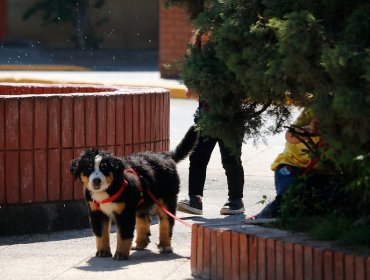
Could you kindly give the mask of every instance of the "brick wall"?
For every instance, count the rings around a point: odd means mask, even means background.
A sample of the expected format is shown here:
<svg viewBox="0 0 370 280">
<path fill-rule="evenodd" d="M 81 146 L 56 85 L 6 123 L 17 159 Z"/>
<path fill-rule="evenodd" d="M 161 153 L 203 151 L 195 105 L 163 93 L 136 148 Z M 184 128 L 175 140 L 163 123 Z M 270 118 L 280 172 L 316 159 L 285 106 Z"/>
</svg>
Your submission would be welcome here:
<svg viewBox="0 0 370 280">
<path fill-rule="evenodd" d="M 176 77 L 179 75 L 178 63 L 182 61 L 187 49 L 188 43 L 192 35 L 192 27 L 187 19 L 186 12 L 179 8 L 165 9 L 160 1 L 159 16 L 159 59 L 161 76 L 165 78 Z M 167 65 L 173 65 L 168 69 Z"/>
<path fill-rule="evenodd" d="M 6 38 L 7 30 L 7 11 L 6 0 L 0 0 L 0 41 L 5 39 Z"/>
<path fill-rule="evenodd" d="M 158 151 L 169 150 L 169 93 L 165 90 L 146 88 L 138 88 L 66 85 L 18 84 L 0 83 L 0 208 L 7 205 L 36 203 L 42 202 L 76 200 L 83 199 L 83 190 L 80 182 L 74 182 L 69 171 L 69 162 L 76 157 L 87 147 L 95 147 L 113 152 L 118 155 L 123 155 L 146 150 Z"/>
<path fill-rule="evenodd" d="M 335 279 L 350 280 L 355 279 L 370 280 L 370 256 L 356 254 L 345 248 L 341 248 L 330 242 L 316 241 L 303 234 L 293 233 L 276 229 L 244 224 L 240 222 L 220 223 L 222 224 L 205 225 L 193 224 L 192 229 L 191 252 L 191 267 L 192 275 L 206 279 L 244 280 L 253 279 L 316 279 Z"/>
</svg>

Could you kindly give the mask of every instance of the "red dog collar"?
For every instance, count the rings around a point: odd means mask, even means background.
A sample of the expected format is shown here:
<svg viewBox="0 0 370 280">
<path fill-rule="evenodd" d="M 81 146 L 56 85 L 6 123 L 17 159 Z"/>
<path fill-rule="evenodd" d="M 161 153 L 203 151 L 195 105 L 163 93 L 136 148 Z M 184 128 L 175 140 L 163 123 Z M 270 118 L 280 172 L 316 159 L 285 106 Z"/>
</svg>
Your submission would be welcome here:
<svg viewBox="0 0 370 280">
<path fill-rule="evenodd" d="M 120 188 L 117 193 L 114 194 L 114 195 L 99 202 L 95 200 L 93 200 L 93 202 L 98 210 L 101 211 L 101 209 L 100 205 L 103 204 L 112 202 L 116 200 L 123 192 L 128 184 L 127 180 L 124 180 Z M 138 205 L 139 205 L 144 202 L 143 195 L 143 189 L 141 184 L 140 177 L 132 168 L 129 168 L 125 170 L 125 171 L 134 175 L 137 177 L 139 183 L 140 199 L 138 203 Z"/>
</svg>

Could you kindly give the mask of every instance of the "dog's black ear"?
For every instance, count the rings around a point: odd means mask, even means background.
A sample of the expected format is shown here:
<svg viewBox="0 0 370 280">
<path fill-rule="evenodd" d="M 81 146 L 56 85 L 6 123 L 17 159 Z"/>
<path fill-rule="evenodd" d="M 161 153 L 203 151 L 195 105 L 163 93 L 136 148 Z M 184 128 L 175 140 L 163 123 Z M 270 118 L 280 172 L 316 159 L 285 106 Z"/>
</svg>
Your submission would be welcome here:
<svg viewBox="0 0 370 280">
<path fill-rule="evenodd" d="M 71 161 L 70 166 L 70 171 L 73 176 L 74 180 L 76 180 L 79 176 L 80 171 L 79 160 L 77 159 L 75 159 Z"/>
<path fill-rule="evenodd" d="M 115 172 L 122 173 L 124 168 L 123 162 L 120 159 L 116 158 L 112 158 L 112 159 L 111 163 L 113 168 L 115 171 Z"/>
</svg>

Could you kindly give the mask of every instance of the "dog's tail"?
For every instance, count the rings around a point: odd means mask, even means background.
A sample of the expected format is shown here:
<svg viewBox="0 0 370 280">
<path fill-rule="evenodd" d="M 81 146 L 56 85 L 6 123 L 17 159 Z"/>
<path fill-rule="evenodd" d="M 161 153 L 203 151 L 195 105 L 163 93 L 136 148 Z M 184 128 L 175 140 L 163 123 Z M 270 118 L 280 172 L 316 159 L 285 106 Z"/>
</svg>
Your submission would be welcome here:
<svg viewBox="0 0 370 280">
<path fill-rule="evenodd" d="M 186 158 L 192 150 L 198 141 L 199 133 L 195 126 L 196 125 L 192 125 L 189 129 L 177 147 L 172 151 L 171 155 L 175 162 L 178 162 Z"/>
</svg>

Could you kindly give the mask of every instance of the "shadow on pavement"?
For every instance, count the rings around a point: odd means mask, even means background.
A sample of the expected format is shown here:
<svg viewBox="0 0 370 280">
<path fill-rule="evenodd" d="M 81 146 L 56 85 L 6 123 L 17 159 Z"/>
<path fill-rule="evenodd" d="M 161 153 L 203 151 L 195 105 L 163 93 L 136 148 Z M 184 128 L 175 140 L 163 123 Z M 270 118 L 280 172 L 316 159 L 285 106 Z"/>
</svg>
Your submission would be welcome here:
<svg viewBox="0 0 370 280">
<path fill-rule="evenodd" d="M 110 257 L 104 258 L 92 257 L 87 261 L 85 266 L 76 267 L 77 269 L 85 271 L 112 271 L 125 269 L 132 265 L 135 265 L 145 263 L 150 263 L 162 261 L 167 261 L 179 259 L 183 259 L 190 260 L 190 258 L 179 255 L 175 253 L 168 254 L 167 252 L 162 254 L 153 252 L 149 250 L 142 250 L 140 251 L 131 251 L 130 255 L 129 260 L 115 260 Z"/>
</svg>

